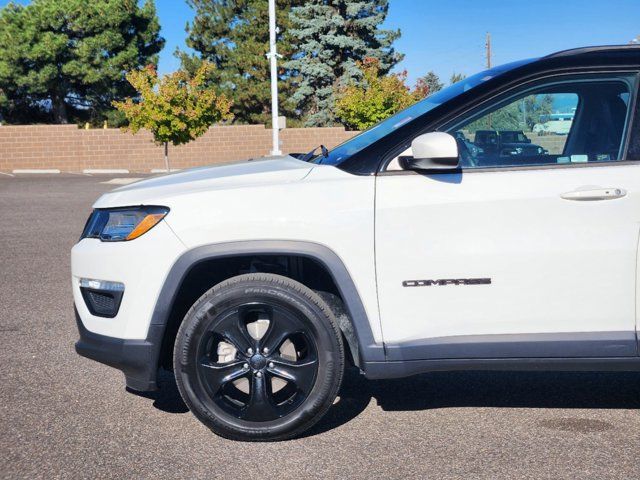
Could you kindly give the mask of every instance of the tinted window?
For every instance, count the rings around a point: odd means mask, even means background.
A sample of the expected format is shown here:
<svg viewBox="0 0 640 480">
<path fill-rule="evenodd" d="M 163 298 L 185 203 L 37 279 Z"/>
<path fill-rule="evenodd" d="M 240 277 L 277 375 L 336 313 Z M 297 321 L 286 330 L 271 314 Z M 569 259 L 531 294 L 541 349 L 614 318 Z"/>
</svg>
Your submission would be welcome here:
<svg viewBox="0 0 640 480">
<path fill-rule="evenodd" d="M 544 86 L 501 100 L 472 113 L 447 131 L 457 138 L 462 168 L 504 167 L 572 163 L 598 162 L 619 160 L 628 111 L 629 85 L 626 81 L 605 80 L 601 81 L 581 79 Z"/>
</svg>

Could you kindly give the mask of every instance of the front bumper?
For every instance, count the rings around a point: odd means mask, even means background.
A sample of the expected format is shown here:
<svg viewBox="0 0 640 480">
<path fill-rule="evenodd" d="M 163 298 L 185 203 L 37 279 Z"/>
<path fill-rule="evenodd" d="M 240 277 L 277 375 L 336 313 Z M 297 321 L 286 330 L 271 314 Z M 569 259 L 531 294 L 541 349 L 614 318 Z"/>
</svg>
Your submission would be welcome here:
<svg viewBox="0 0 640 480">
<path fill-rule="evenodd" d="M 124 373 L 127 387 L 137 391 L 151 391 L 157 389 L 156 379 L 158 362 L 164 329 L 164 325 L 150 325 L 146 339 L 140 340 L 121 339 L 98 334 L 91 332 L 85 328 L 76 308 L 75 315 L 80 337 L 75 346 L 76 352 L 80 355 L 120 370 Z"/>
<path fill-rule="evenodd" d="M 144 236 L 129 242 L 102 242 L 96 239 L 83 239 L 73 247 L 71 257 L 73 293 L 76 319 L 80 337 L 75 347 L 78 354 L 118 369 L 124 373 L 128 387 L 138 391 L 155 390 L 156 378 L 165 325 L 164 321 L 153 322 L 153 316 L 158 302 L 163 302 L 160 293 L 172 265 L 186 248 L 163 220 Z M 83 278 L 123 284 L 118 306 L 113 315 L 97 315 L 88 305 L 81 288 Z"/>
</svg>

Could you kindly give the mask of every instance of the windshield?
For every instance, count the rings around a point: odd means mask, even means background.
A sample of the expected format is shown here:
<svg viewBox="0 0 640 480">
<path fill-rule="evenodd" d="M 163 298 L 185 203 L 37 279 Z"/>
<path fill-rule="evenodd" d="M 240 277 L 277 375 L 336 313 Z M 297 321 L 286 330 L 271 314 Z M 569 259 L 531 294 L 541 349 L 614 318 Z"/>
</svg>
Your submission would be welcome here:
<svg viewBox="0 0 640 480">
<path fill-rule="evenodd" d="M 323 164 L 337 165 L 403 125 L 423 115 L 438 106 L 486 81 L 512 69 L 531 62 L 533 60 L 522 60 L 497 67 L 484 71 L 464 79 L 440 91 L 433 94 L 386 119 L 331 150 L 327 156 L 318 156 L 312 162 Z"/>
</svg>

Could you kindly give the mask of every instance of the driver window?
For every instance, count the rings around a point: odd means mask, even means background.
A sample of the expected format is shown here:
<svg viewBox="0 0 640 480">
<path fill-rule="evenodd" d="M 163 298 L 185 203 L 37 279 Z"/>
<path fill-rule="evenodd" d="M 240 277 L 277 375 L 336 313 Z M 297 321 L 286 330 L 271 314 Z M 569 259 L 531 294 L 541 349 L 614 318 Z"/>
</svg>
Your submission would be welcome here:
<svg viewBox="0 0 640 480">
<path fill-rule="evenodd" d="M 619 160 L 629 105 L 629 88 L 627 82 L 620 80 L 590 80 L 583 77 L 578 80 L 540 87 L 505 99 L 496 100 L 492 105 L 485 105 L 456 122 L 454 126 L 445 130 L 456 138 L 460 157 L 460 164 L 463 169 L 528 166 L 612 161 Z M 401 170 L 399 157 L 412 155 L 410 148 L 390 162 L 386 170 Z"/>
<path fill-rule="evenodd" d="M 462 166 L 468 168 L 481 167 L 514 166 L 528 161 L 533 164 L 554 163 L 563 155 L 579 104 L 579 96 L 575 93 L 540 93 L 527 96 L 512 102 L 463 125 L 459 129 L 452 132 L 458 143 Z M 574 156 L 573 161 L 581 160 Z"/>
<path fill-rule="evenodd" d="M 547 87 L 542 87 L 533 92 L 503 101 L 470 116 L 447 131 L 457 139 L 462 168 L 512 167 L 557 164 L 614 161 L 619 159 L 629 100 L 628 86 L 625 82 L 607 81 L 595 82 L 575 81 Z"/>
</svg>

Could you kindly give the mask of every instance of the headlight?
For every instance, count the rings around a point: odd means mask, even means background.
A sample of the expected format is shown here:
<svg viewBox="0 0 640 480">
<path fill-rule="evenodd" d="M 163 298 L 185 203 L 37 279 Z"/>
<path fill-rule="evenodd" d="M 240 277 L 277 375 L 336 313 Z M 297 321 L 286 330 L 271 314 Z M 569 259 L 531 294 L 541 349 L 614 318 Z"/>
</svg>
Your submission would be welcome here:
<svg viewBox="0 0 640 480">
<path fill-rule="evenodd" d="M 103 241 L 123 241 L 132 240 L 142 235 L 151 229 L 165 217 L 169 211 L 168 207 L 154 206 L 141 206 L 139 207 L 129 207 L 109 209 L 98 209 L 94 210 L 89 218 L 82 234 L 81 239 L 86 238 L 97 238 Z"/>
</svg>

